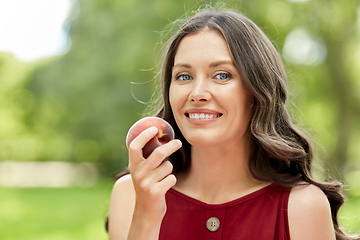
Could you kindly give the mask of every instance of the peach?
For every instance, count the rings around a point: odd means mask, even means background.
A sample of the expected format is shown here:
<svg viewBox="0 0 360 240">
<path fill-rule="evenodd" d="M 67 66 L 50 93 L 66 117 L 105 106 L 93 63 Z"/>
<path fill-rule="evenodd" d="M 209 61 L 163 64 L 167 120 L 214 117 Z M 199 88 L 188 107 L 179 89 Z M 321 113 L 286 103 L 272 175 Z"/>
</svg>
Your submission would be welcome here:
<svg viewBox="0 0 360 240">
<path fill-rule="evenodd" d="M 156 148 L 168 142 L 173 139 L 175 135 L 173 129 L 170 124 L 163 119 L 158 117 L 146 117 L 139 120 L 131 126 L 127 134 L 126 139 L 126 146 L 129 147 L 129 145 L 132 141 L 135 138 L 143 131 L 153 126 L 158 127 L 158 134 L 147 143 L 146 144 L 143 149 L 143 155 L 146 159 L 152 152 Z"/>
</svg>

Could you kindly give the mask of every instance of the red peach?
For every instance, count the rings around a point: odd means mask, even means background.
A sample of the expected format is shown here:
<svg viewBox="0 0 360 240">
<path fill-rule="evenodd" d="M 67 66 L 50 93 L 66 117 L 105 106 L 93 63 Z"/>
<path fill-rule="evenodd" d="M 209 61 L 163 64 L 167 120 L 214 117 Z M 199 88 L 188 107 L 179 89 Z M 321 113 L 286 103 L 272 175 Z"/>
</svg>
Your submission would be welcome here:
<svg viewBox="0 0 360 240">
<path fill-rule="evenodd" d="M 129 147 L 129 145 L 132 141 L 135 138 L 143 131 L 153 126 L 158 127 L 158 134 L 153 138 L 144 146 L 143 151 L 143 155 L 146 159 L 152 152 L 156 148 L 168 142 L 173 139 L 175 135 L 173 129 L 170 124 L 163 119 L 158 117 L 146 117 L 135 122 L 129 130 L 126 137 L 126 146 Z"/>
</svg>

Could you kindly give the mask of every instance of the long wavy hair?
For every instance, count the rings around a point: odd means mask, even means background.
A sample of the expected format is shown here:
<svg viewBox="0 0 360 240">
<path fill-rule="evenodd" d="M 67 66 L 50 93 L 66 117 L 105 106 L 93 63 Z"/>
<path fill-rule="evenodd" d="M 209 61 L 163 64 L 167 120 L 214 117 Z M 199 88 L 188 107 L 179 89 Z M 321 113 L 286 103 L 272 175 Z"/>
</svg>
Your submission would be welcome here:
<svg viewBox="0 0 360 240">
<path fill-rule="evenodd" d="M 337 217 L 338 211 L 344 201 L 344 197 L 341 192 L 343 186 L 338 182 L 321 182 L 314 179 L 312 175 L 311 166 L 313 158 L 313 151 L 310 143 L 306 136 L 293 123 L 286 107 L 288 94 L 287 85 L 287 76 L 280 56 L 271 42 L 257 25 L 241 14 L 229 10 L 218 11 L 211 9 L 203 10 L 184 22 L 179 29 L 168 42 L 161 71 L 161 96 L 158 100 L 158 110 L 156 115 L 168 121 L 174 128 L 176 138 L 183 142 L 183 147 L 168 158 L 174 166 L 174 174 L 183 171 L 189 167 L 191 159 L 191 147 L 182 134 L 177 125 L 173 116 L 169 100 L 169 93 L 175 56 L 180 42 L 186 35 L 206 30 L 219 31 L 225 39 L 236 67 L 241 77 L 254 97 L 253 112 L 249 128 L 251 135 L 251 151 L 249 163 L 249 168 L 253 177 L 259 180 L 274 182 L 284 186 L 294 186 L 304 182 L 318 186 L 326 195 L 330 203 L 334 228 L 337 240 L 356 239 L 346 235 L 340 228 Z"/>
<path fill-rule="evenodd" d="M 162 93 L 154 100 L 157 104 L 156 116 L 163 118 L 173 126 L 176 137 L 182 141 L 183 147 L 169 157 L 174 167 L 174 174 L 184 171 L 190 166 L 191 158 L 191 146 L 186 140 L 179 129 L 173 116 L 169 100 L 169 93 L 175 56 L 180 42 L 188 34 L 207 30 L 220 32 L 224 37 L 229 49 L 234 63 L 241 77 L 254 97 L 253 112 L 249 128 L 251 136 L 251 146 L 249 164 L 249 168 L 253 177 L 259 180 L 273 182 L 285 186 L 293 186 L 304 183 L 317 185 L 326 195 L 330 203 L 334 228 L 337 240 L 354 239 L 346 235 L 340 228 L 337 217 L 338 211 L 344 201 L 344 197 L 341 192 L 342 186 L 339 182 L 321 182 L 314 179 L 312 175 L 311 168 L 313 153 L 309 140 L 292 122 L 286 106 L 288 94 L 287 85 L 287 76 L 280 56 L 271 42 L 257 25 L 241 14 L 233 11 L 225 10 L 206 9 L 199 12 L 187 20 L 183 20 L 178 31 L 169 40 L 166 48 L 162 68 L 160 73 L 161 89 Z"/>
</svg>

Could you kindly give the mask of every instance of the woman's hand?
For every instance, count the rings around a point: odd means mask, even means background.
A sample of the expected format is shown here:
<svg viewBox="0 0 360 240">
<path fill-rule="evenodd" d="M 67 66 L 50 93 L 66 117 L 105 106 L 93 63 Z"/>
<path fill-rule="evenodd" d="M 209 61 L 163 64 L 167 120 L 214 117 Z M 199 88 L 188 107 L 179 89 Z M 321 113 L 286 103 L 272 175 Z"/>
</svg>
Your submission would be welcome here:
<svg viewBox="0 0 360 240">
<path fill-rule="evenodd" d="M 181 147 L 181 142 L 178 140 L 173 140 L 155 149 L 146 160 L 142 154 L 142 150 L 146 143 L 157 134 L 158 130 L 156 127 L 150 127 L 138 135 L 129 145 L 129 169 L 136 194 L 134 211 L 128 239 L 158 239 L 161 222 L 166 212 L 166 206 L 165 195 L 168 190 L 176 184 L 176 178 L 172 173 L 173 167 L 171 163 L 165 159 Z"/>
</svg>

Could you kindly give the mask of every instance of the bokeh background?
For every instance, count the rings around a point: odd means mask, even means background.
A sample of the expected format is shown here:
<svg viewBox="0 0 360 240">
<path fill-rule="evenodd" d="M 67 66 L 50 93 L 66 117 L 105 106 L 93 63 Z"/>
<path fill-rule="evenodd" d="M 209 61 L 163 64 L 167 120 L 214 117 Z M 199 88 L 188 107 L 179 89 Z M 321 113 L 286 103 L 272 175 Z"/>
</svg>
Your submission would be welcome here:
<svg viewBox="0 0 360 240">
<path fill-rule="evenodd" d="M 103 224 L 107 211 L 114 174 L 127 166 L 127 151 L 125 145 L 125 138 L 128 128 L 143 115 L 156 85 L 156 75 L 161 57 L 161 46 L 166 39 L 161 33 L 169 23 L 187 15 L 209 3 L 216 5 L 218 1 L 173 0 L 11 0 L 0 0 L 0 240 L 75 240 L 107 239 Z M 319 179 L 336 179 L 346 184 L 347 203 L 340 211 L 341 223 L 348 232 L 359 232 L 360 228 L 360 11 L 360 0 L 230 0 L 223 2 L 225 6 L 239 10 L 261 27 L 282 55 L 289 75 L 290 95 L 289 107 L 296 123 L 312 134 L 316 149 L 316 165 L 314 171 Z"/>
</svg>

